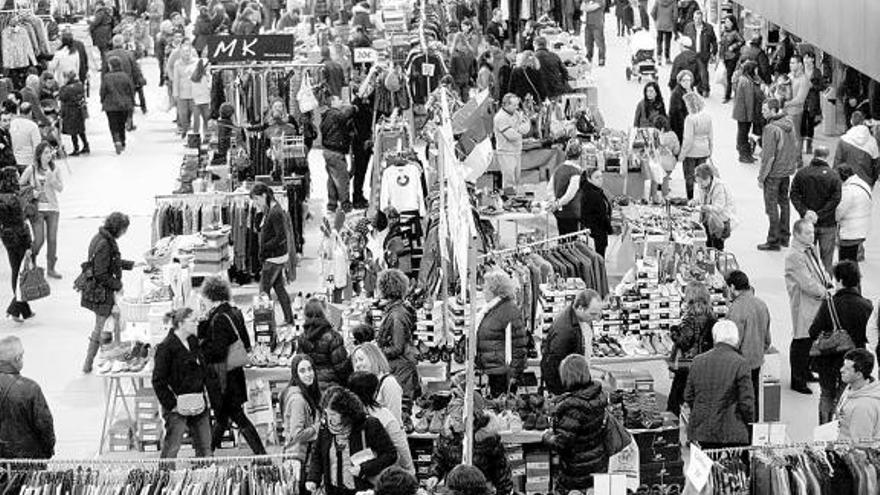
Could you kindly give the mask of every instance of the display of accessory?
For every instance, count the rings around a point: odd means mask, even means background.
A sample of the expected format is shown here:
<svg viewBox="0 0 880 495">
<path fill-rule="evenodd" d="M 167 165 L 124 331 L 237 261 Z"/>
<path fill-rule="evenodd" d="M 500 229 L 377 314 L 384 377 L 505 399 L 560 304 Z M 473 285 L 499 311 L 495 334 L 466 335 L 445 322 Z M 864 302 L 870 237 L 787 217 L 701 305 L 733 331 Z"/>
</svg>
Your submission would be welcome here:
<svg viewBox="0 0 880 495">
<path fill-rule="evenodd" d="M 51 289 L 45 277 L 45 272 L 43 268 L 35 265 L 30 248 L 25 253 L 21 263 L 18 280 L 18 286 L 19 300 L 24 301 L 32 301 L 44 298 L 50 295 Z"/>
</svg>

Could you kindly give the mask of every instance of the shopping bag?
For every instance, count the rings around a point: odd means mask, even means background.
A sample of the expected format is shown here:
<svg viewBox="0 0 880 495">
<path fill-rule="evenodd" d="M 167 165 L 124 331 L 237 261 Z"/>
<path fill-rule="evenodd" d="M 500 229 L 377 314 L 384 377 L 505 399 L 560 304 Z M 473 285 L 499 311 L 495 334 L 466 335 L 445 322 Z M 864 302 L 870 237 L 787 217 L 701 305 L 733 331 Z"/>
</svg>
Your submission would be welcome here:
<svg viewBox="0 0 880 495">
<path fill-rule="evenodd" d="M 713 80 L 715 84 L 726 87 L 727 83 L 727 71 L 726 66 L 722 63 L 718 63 L 715 68 Z"/>
<path fill-rule="evenodd" d="M 648 174 L 650 179 L 653 183 L 662 184 L 666 176 L 666 171 L 661 164 L 659 153 L 653 153 L 648 160 Z"/>
<path fill-rule="evenodd" d="M 20 300 L 27 302 L 36 300 L 49 296 L 51 291 L 49 285 L 46 280 L 43 268 L 37 266 L 33 263 L 31 255 L 31 250 L 27 250 L 20 269 L 18 284 Z"/>
<path fill-rule="evenodd" d="M 629 444 L 633 442 L 633 438 L 620 421 L 614 416 L 610 412 L 606 411 L 605 420 L 605 435 L 604 440 L 606 453 L 611 456 L 620 452 L 626 448 Z"/>
<path fill-rule="evenodd" d="M 302 113 L 306 113 L 315 110 L 319 106 L 318 101 L 314 93 L 310 79 L 306 72 L 303 77 L 297 96 L 297 102 Z"/>
<path fill-rule="evenodd" d="M 116 333 L 118 322 L 118 315 L 111 313 L 111 315 L 106 319 L 101 332 L 100 337 L 100 341 L 101 345 L 107 345 L 113 342 Z"/>
</svg>

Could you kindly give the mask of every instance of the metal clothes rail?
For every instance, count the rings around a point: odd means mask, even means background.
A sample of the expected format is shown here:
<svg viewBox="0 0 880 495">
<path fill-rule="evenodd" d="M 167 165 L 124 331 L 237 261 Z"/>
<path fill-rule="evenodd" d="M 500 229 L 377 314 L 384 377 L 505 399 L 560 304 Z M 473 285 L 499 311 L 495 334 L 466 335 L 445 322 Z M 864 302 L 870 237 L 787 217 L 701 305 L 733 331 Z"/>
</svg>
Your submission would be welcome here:
<svg viewBox="0 0 880 495">
<path fill-rule="evenodd" d="M 122 459 L 0 459 L 0 466 L 6 467 L 20 465 L 48 465 L 69 466 L 74 465 L 78 466 L 125 465 L 145 465 L 175 463 L 188 463 L 209 465 L 213 464 L 236 463 L 245 463 L 278 460 L 291 460 L 296 456 L 289 453 L 246 456 L 240 456 L 173 458 L 147 458 L 143 457 Z"/>
<path fill-rule="evenodd" d="M 743 453 L 741 452 L 767 451 L 793 449 L 816 448 L 841 447 L 860 448 L 873 448 L 880 447 L 880 442 L 862 442 L 840 441 L 813 441 L 809 442 L 799 442 L 786 444 L 772 445 L 761 445 L 751 446 L 731 447 L 716 449 L 706 449 L 703 452 L 710 456 L 724 454 Z"/>
<path fill-rule="evenodd" d="M 516 247 L 492 251 L 492 252 L 482 255 L 480 259 L 492 258 L 509 254 L 513 254 L 529 248 L 535 247 L 553 242 L 589 235 L 591 229 L 586 229 L 568 234 L 553 237 L 542 240 L 516 246 Z"/>
<path fill-rule="evenodd" d="M 235 64 L 209 64 L 209 70 L 217 71 L 227 69 L 233 70 L 244 69 L 274 69 L 297 68 L 319 68 L 324 65 L 318 63 L 292 62 L 282 62 L 278 63 L 266 62 L 257 62 L 259 63 Z"/>
</svg>

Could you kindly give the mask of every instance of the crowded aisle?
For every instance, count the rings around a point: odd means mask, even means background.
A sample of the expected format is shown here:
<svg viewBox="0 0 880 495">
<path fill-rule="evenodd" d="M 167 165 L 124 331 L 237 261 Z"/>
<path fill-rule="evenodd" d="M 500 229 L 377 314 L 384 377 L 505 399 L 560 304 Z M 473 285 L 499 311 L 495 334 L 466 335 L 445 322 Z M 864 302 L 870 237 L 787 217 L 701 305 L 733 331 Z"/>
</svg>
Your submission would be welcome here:
<svg viewBox="0 0 880 495">
<path fill-rule="evenodd" d="M 138 61 L 147 83 L 143 89 L 149 112 L 134 108 L 134 131 L 128 133 L 123 151 L 110 136 L 101 103 L 98 72 L 92 70 L 86 129 L 91 153 L 55 160 L 65 181 L 60 195 L 57 266 L 61 280 L 49 279 L 51 295 L 30 304 L 36 316 L 23 322 L 0 321 L 0 339 L 13 334 L 21 339 L 25 357 L 23 374 L 40 385 L 55 421 L 55 458 L 87 459 L 103 451 L 103 457 L 124 458 L 157 453 L 140 454 L 136 447 L 107 454 L 109 443 L 97 448 L 106 411 L 107 375 L 99 371 L 82 374 L 82 358 L 95 317 L 80 305 L 80 294 L 71 286 L 88 254 L 89 243 L 110 212 L 118 211 L 130 216 L 130 225 L 118 243 L 123 259 L 142 261 L 147 250 L 156 245 L 156 210 L 164 202 L 156 197 L 170 195 L 180 187 L 178 177 L 192 149 L 173 121 L 179 116 L 175 109 L 165 111 L 168 89 L 157 86 L 160 68 L 152 56 Z M 810 382 L 811 396 L 791 390 L 789 356 L 792 315 L 784 276 L 788 251 L 784 246 L 778 251 L 755 249 L 767 243 L 764 192 L 755 184 L 761 165 L 759 153 L 755 164 L 738 162 L 737 122 L 730 117 L 734 103 L 723 102 L 724 92 L 720 85 L 712 83 L 710 95 L 703 100 L 714 132 L 712 160 L 733 198 L 739 222 L 722 249 L 734 254 L 740 270 L 747 274 L 756 295 L 765 302 L 771 316 L 771 341 L 778 354 L 765 360 L 765 373 L 773 373 L 779 384 L 779 422 L 787 426 L 787 442 L 811 442 L 818 418 L 820 386 Z M 316 146 L 308 152 L 310 194 L 305 205 L 310 214 L 299 232 L 304 240 L 296 267 L 296 279 L 287 285 L 296 321 L 309 311 L 306 295 L 326 292 L 326 232 L 341 215 L 328 215 L 328 148 Z M 627 81 L 633 67 L 631 39 L 615 32 L 613 6 L 605 21 L 606 59 L 590 68 L 590 84 L 598 97 L 598 106 L 606 129 L 630 129 L 637 105 L 643 100 L 647 79 Z M 547 213 L 523 221 L 507 219 L 488 216 L 502 241 L 495 249 L 516 248 L 517 243 L 542 243 L 564 232 Z M 876 306 L 880 283 L 872 275 L 880 263 L 877 229 L 872 229 L 864 243 L 865 258 L 859 265 L 862 275 L 860 292 Z M 666 360 L 654 359 L 630 364 L 600 366 L 610 371 L 635 371 L 651 374 L 653 389 L 664 399 L 674 385 Z M 231 299 L 241 307 L 251 327 L 256 281 L 240 285 L 233 278 Z M 370 180 L 375 172 L 368 172 L 364 194 L 371 214 L 378 205 L 402 200 L 373 189 L 381 180 Z M 670 109 L 669 77 L 674 64 L 660 63 L 657 69 L 658 90 Z M 827 147 L 831 164 L 840 137 L 825 135 L 819 127 L 811 144 L 813 148 Z M 124 295 L 136 294 L 145 277 L 136 270 L 122 275 Z M 687 196 L 679 162 L 669 180 L 669 197 Z M 247 455 L 258 450 L 242 437 L 235 448 L 214 450 L 214 456 Z M 486 305 L 492 301 L 491 276 L 480 274 Z M 421 135 L 413 146 L 420 161 L 429 162 Z M 339 296 L 330 290 L 328 300 L 344 308 L 345 320 L 348 295 Z M 356 197 L 352 196 L 352 219 L 364 214 Z M 277 306 L 274 317 L 281 329 L 288 318 Z M 280 364 L 288 369 L 299 361 L 287 353 Z M 645 221 L 647 206 L 629 221 L 634 225 Z M 681 44 L 672 40 L 671 59 L 677 59 Z M 503 168 L 495 184 L 510 185 Z M 609 357 L 623 342 L 606 345 L 613 352 L 593 358 Z M 0 280 L 10 276 L 8 266 L 1 264 Z M 348 198 L 339 201 L 338 212 L 346 211 Z M 254 193 L 248 188 L 238 192 L 252 200 Z M 277 445 L 266 445 L 271 454 L 281 450 Z M 584 26 L 575 41 L 582 46 Z M 876 204 L 871 205 L 875 219 L 880 213 Z M 350 337 L 352 325 L 346 323 L 345 336 Z M 181 457 L 193 455 L 192 450 L 181 450 Z M 490 378 L 486 392 L 497 388 Z M 562 157 L 570 148 L 564 145 L 558 152 Z M 608 240 L 613 252 L 617 235 Z M 791 223 L 800 217 L 793 207 Z M 353 363 L 352 342 L 346 342 Z M 804 154 L 802 160 L 807 164 L 813 156 Z M 70 153 L 68 136 L 62 140 Z M 657 411 L 666 410 L 665 398 Z M 322 123 L 316 121 L 316 128 L 323 133 Z M 283 342 L 286 336 L 279 331 L 277 338 Z M 355 396 L 360 391 L 348 382 Z M 615 289 L 616 280 L 604 291 Z M 447 355 L 439 360 L 456 361 Z"/>
</svg>

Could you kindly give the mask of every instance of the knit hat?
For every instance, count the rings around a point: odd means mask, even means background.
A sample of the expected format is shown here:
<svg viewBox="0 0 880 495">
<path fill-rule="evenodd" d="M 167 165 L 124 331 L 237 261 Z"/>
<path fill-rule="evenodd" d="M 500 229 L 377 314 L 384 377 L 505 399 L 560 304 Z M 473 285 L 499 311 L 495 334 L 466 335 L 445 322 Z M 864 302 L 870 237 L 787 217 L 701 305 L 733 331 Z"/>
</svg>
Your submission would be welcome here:
<svg viewBox="0 0 880 495">
<path fill-rule="evenodd" d="M 231 118 L 234 114 L 234 108 L 232 104 L 227 102 L 220 105 L 219 112 L 220 117 L 227 119 Z"/>
</svg>

